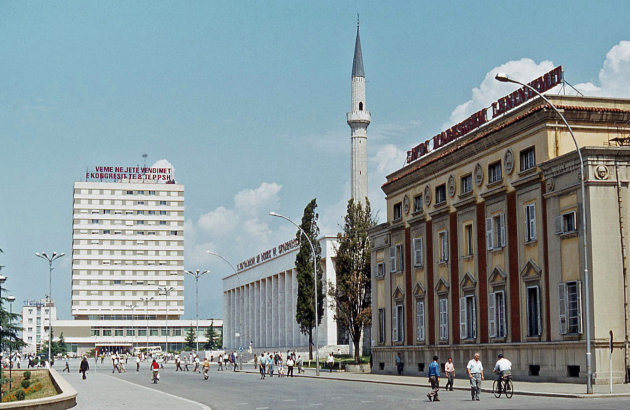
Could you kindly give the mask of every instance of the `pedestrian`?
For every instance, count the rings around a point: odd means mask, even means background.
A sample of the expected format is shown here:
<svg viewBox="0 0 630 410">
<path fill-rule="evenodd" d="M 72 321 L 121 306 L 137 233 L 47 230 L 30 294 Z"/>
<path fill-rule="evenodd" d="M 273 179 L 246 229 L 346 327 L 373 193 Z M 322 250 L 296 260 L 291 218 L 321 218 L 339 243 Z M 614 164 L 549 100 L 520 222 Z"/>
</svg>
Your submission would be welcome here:
<svg viewBox="0 0 630 410">
<path fill-rule="evenodd" d="M 138 373 L 140 369 L 141 356 L 139 353 L 136 357 L 136 369 Z"/>
<path fill-rule="evenodd" d="M 284 371 L 283 360 L 281 356 L 280 355 L 278 362 L 278 377 L 283 377 L 284 375 Z"/>
<path fill-rule="evenodd" d="M 189 356 L 187 355 L 185 356 L 184 357 L 184 367 L 185 371 L 189 371 Z"/>
<path fill-rule="evenodd" d="M 431 392 L 427 394 L 428 399 L 433 402 L 440 401 L 438 396 L 439 386 L 439 381 L 440 375 L 439 368 L 438 357 L 439 356 L 435 355 L 432 362 L 429 366 L 428 373 L 429 378 L 429 382 L 431 385 Z"/>
<path fill-rule="evenodd" d="M 83 358 L 80 365 L 79 373 L 82 373 L 82 379 L 85 380 L 86 378 L 86 373 L 88 372 L 89 368 L 89 364 L 86 356 L 83 356 Z"/>
<path fill-rule="evenodd" d="M 183 371 L 182 366 L 181 368 L 181 363 L 180 356 L 178 355 L 176 355 L 175 360 L 176 367 L 176 371 Z"/>
<path fill-rule="evenodd" d="M 232 356 L 233 366 L 234 366 L 232 370 L 236 372 L 238 369 L 237 358 L 238 360 L 238 353 L 235 351 Z"/>
<path fill-rule="evenodd" d="M 298 374 L 302 373 L 304 372 L 303 365 L 303 360 L 299 354 L 297 360 L 298 370 Z"/>
<path fill-rule="evenodd" d="M 445 371 L 447 378 L 447 382 L 445 388 L 446 391 L 448 391 L 450 385 L 450 391 L 453 391 L 453 380 L 456 376 L 455 372 L 455 368 L 451 357 L 449 357 L 447 363 L 445 363 Z"/>
<path fill-rule="evenodd" d="M 258 362 L 257 358 L 257 354 L 255 352 L 254 355 L 254 360 L 253 358 L 254 368 L 256 369 Z"/>
<path fill-rule="evenodd" d="M 260 356 L 259 358 L 258 356 L 258 362 L 259 370 L 261 375 L 261 379 L 265 380 L 265 375 L 266 371 L 265 366 L 265 360 L 266 360 L 264 356 Z"/>
<path fill-rule="evenodd" d="M 69 364 L 69 359 L 67 355 L 66 354 L 65 361 L 65 367 L 62 372 L 68 371 L 68 373 L 70 373 Z"/>
<path fill-rule="evenodd" d="M 474 358 L 469 361 L 467 366 L 467 370 L 470 381 L 471 389 L 471 395 L 473 400 L 479 401 L 479 395 L 481 388 L 481 381 L 484 380 L 483 367 L 481 362 L 479 353 L 475 353 Z"/>
<path fill-rule="evenodd" d="M 287 373 L 287 377 L 294 377 L 293 374 L 294 360 L 292 356 L 289 356 L 287 360 L 287 369 L 288 369 Z"/>
<path fill-rule="evenodd" d="M 332 372 L 334 365 L 334 357 L 332 352 L 331 352 L 328 357 L 327 360 L 327 364 L 329 368 L 330 372 Z"/>
<path fill-rule="evenodd" d="M 218 367 L 217 371 L 223 371 L 223 356 L 224 355 L 220 354 L 217 361 L 218 363 Z"/>
<path fill-rule="evenodd" d="M 270 377 L 273 377 L 274 369 L 274 364 L 273 357 L 270 353 L 267 363 L 268 369 Z"/>
<path fill-rule="evenodd" d="M 398 352 L 396 358 L 395 357 L 396 362 L 396 366 L 398 375 L 402 375 L 404 366 L 404 362 L 402 360 L 401 354 L 402 353 Z"/>
<path fill-rule="evenodd" d="M 209 376 L 210 363 L 207 356 L 204 358 L 203 367 L 202 365 L 204 380 L 208 380 Z"/>
<path fill-rule="evenodd" d="M 199 358 L 196 354 L 195 356 L 194 361 L 195 368 L 194 366 L 193 372 L 198 372 L 200 361 L 199 362 Z M 199 372 L 200 374 L 200 371 Z"/>
</svg>

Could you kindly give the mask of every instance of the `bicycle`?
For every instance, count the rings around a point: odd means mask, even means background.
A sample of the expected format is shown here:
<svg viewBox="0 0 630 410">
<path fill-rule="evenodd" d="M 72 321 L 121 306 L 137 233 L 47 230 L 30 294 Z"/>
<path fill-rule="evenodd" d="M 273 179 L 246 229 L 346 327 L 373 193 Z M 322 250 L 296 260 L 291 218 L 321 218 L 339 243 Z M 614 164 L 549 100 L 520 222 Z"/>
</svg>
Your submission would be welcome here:
<svg viewBox="0 0 630 410">
<path fill-rule="evenodd" d="M 153 369 L 153 379 L 152 379 L 154 384 L 157 384 L 159 380 L 159 374 L 157 369 Z"/>
<path fill-rule="evenodd" d="M 513 384 L 511 375 L 507 375 L 502 377 L 500 381 L 495 380 L 493 383 L 493 393 L 496 398 L 500 398 L 502 393 L 507 397 L 505 398 L 511 399 L 513 395 Z"/>
</svg>

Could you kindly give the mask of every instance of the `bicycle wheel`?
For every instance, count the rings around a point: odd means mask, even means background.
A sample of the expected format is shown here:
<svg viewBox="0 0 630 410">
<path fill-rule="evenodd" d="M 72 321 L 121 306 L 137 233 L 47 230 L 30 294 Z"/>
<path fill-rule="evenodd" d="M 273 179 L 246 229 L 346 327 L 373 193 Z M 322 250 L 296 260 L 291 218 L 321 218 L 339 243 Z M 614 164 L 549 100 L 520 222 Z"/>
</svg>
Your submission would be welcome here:
<svg viewBox="0 0 630 410">
<path fill-rule="evenodd" d="M 513 394 L 513 385 L 512 380 L 507 380 L 505 384 L 505 395 L 508 399 L 512 398 Z"/>
<path fill-rule="evenodd" d="M 494 380 L 493 385 L 493 393 L 496 398 L 500 398 L 501 394 L 500 388 L 501 386 L 500 382 L 499 382 L 496 380 Z"/>
</svg>

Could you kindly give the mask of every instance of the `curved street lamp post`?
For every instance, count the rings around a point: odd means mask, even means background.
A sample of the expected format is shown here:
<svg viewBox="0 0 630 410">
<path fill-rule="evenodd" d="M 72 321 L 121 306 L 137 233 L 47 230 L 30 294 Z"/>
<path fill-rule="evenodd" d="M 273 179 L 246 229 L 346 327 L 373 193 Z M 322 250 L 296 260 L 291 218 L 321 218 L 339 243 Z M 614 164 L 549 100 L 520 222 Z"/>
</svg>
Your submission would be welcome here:
<svg viewBox="0 0 630 410">
<path fill-rule="evenodd" d="M 169 333 L 168 324 L 168 297 L 171 291 L 175 289 L 173 286 L 168 287 L 164 286 L 165 287 L 158 287 L 158 293 L 159 295 L 163 295 L 165 296 L 166 306 L 166 333 L 165 352 L 167 358 L 168 356 L 168 331 Z"/>
<path fill-rule="evenodd" d="M 196 291 L 196 348 L 197 354 L 199 351 L 199 325 L 198 320 L 199 322 L 198 309 L 198 282 L 200 277 L 210 272 L 209 270 L 201 271 L 197 269 L 194 271 L 185 271 L 185 273 L 189 274 L 195 277 Z"/>
<path fill-rule="evenodd" d="M 588 255 L 587 251 L 586 234 L 587 225 L 586 218 L 585 181 L 586 177 L 584 167 L 584 162 L 583 157 L 572 129 L 564 116 L 555 105 L 550 102 L 546 97 L 531 86 L 514 79 L 503 73 L 498 73 L 495 77 L 496 80 L 502 82 L 508 82 L 520 85 L 532 91 L 544 100 L 560 117 L 566 126 L 575 145 L 577 153 L 579 157 L 580 165 L 581 198 L 582 204 L 581 221 L 583 236 L 584 281 L 585 294 L 586 338 L 586 358 L 587 380 L 587 394 L 592 394 L 592 375 L 591 352 L 590 311 L 590 282 L 588 270 Z"/>
<path fill-rule="evenodd" d="M 48 358 L 49 364 L 52 368 L 51 350 L 52 334 L 52 275 L 53 266 L 52 268 L 52 263 L 56 260 L 66 255 L 62 253 L 53 252 L 50 256 L 45 252 L 38 252 L 34 254 L 39 257 L 48 261 L 49 265 L 49 293 L 48 298 L 49 302 L 48 305 L 49 317 L 48 330 L 49 328 L 48 337 Z"/>
<path fill-rule="evenodd" d="M 308 236 L 301 227 L 288 217 L 282 215 L 275 212 L 270 212 L 268 215 L 281 218 L 286 220 L 298 228 L 298 229 L 307 240 L 312 250 L 313 258 L 313 266 L 314 270 L 313 275 L 314 282 L 314 286 L 315 326 L 315 333 L 316 355 L 316 376 L 319 376 L 320 366 L 319 360 L 318 329 L 319 320 L 318 319 L 317 276 L 317 267 L 315 250 L 312 242 Z"/>
<path fill-rule="evenodd" d="M 9 367 L 10 371 L 9 384 L 9 391 L 11 390 L 12 384 L 12 354 L 11 343 L 9 340 Z M 10 314 L 9 325 L 13 324 L 12 323 L 12 305 L 16 298 L 13 296 L 9 296 L 7 299 L 10 304 Z"/>
<path fill-rule="evenodd" d="M 150 297 L 141 297 L 140 300 L 145 304 L 145 308 L 146 330 L 146 357 L 148 357 L 149 343 L 149 324 L 148 307 L 148 303 L 154 299 L 154 296 Z"/>
<path fill-rule="evenodd" d="M 131 319 L 132 335 L 132 351 L 134 351 L 135 347 L 134 341 L 136 338 L 136 334 L 134 324 L 134 312 L 136 307 L 139 307 L 135 304 L 126 305 L 126 307 L 132 311 Z"/>
</svg>

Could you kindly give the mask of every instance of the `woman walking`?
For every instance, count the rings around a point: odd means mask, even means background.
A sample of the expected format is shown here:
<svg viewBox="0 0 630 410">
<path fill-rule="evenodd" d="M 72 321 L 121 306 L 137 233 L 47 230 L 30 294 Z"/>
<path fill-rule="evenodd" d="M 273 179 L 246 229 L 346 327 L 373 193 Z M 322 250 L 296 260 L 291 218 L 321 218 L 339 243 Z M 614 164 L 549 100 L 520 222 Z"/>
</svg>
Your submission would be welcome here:
<svg viewBox="0 0 630 410">
<path fill-rule="evenodd" d="M 83 356 L 83 358 L 80 364 L 79 374 L 80 373 L 82 373 L 82 379 L 86 380 L 86 374 L 89 369 L 89 364 L 86 356 Z"/>
</svg>

